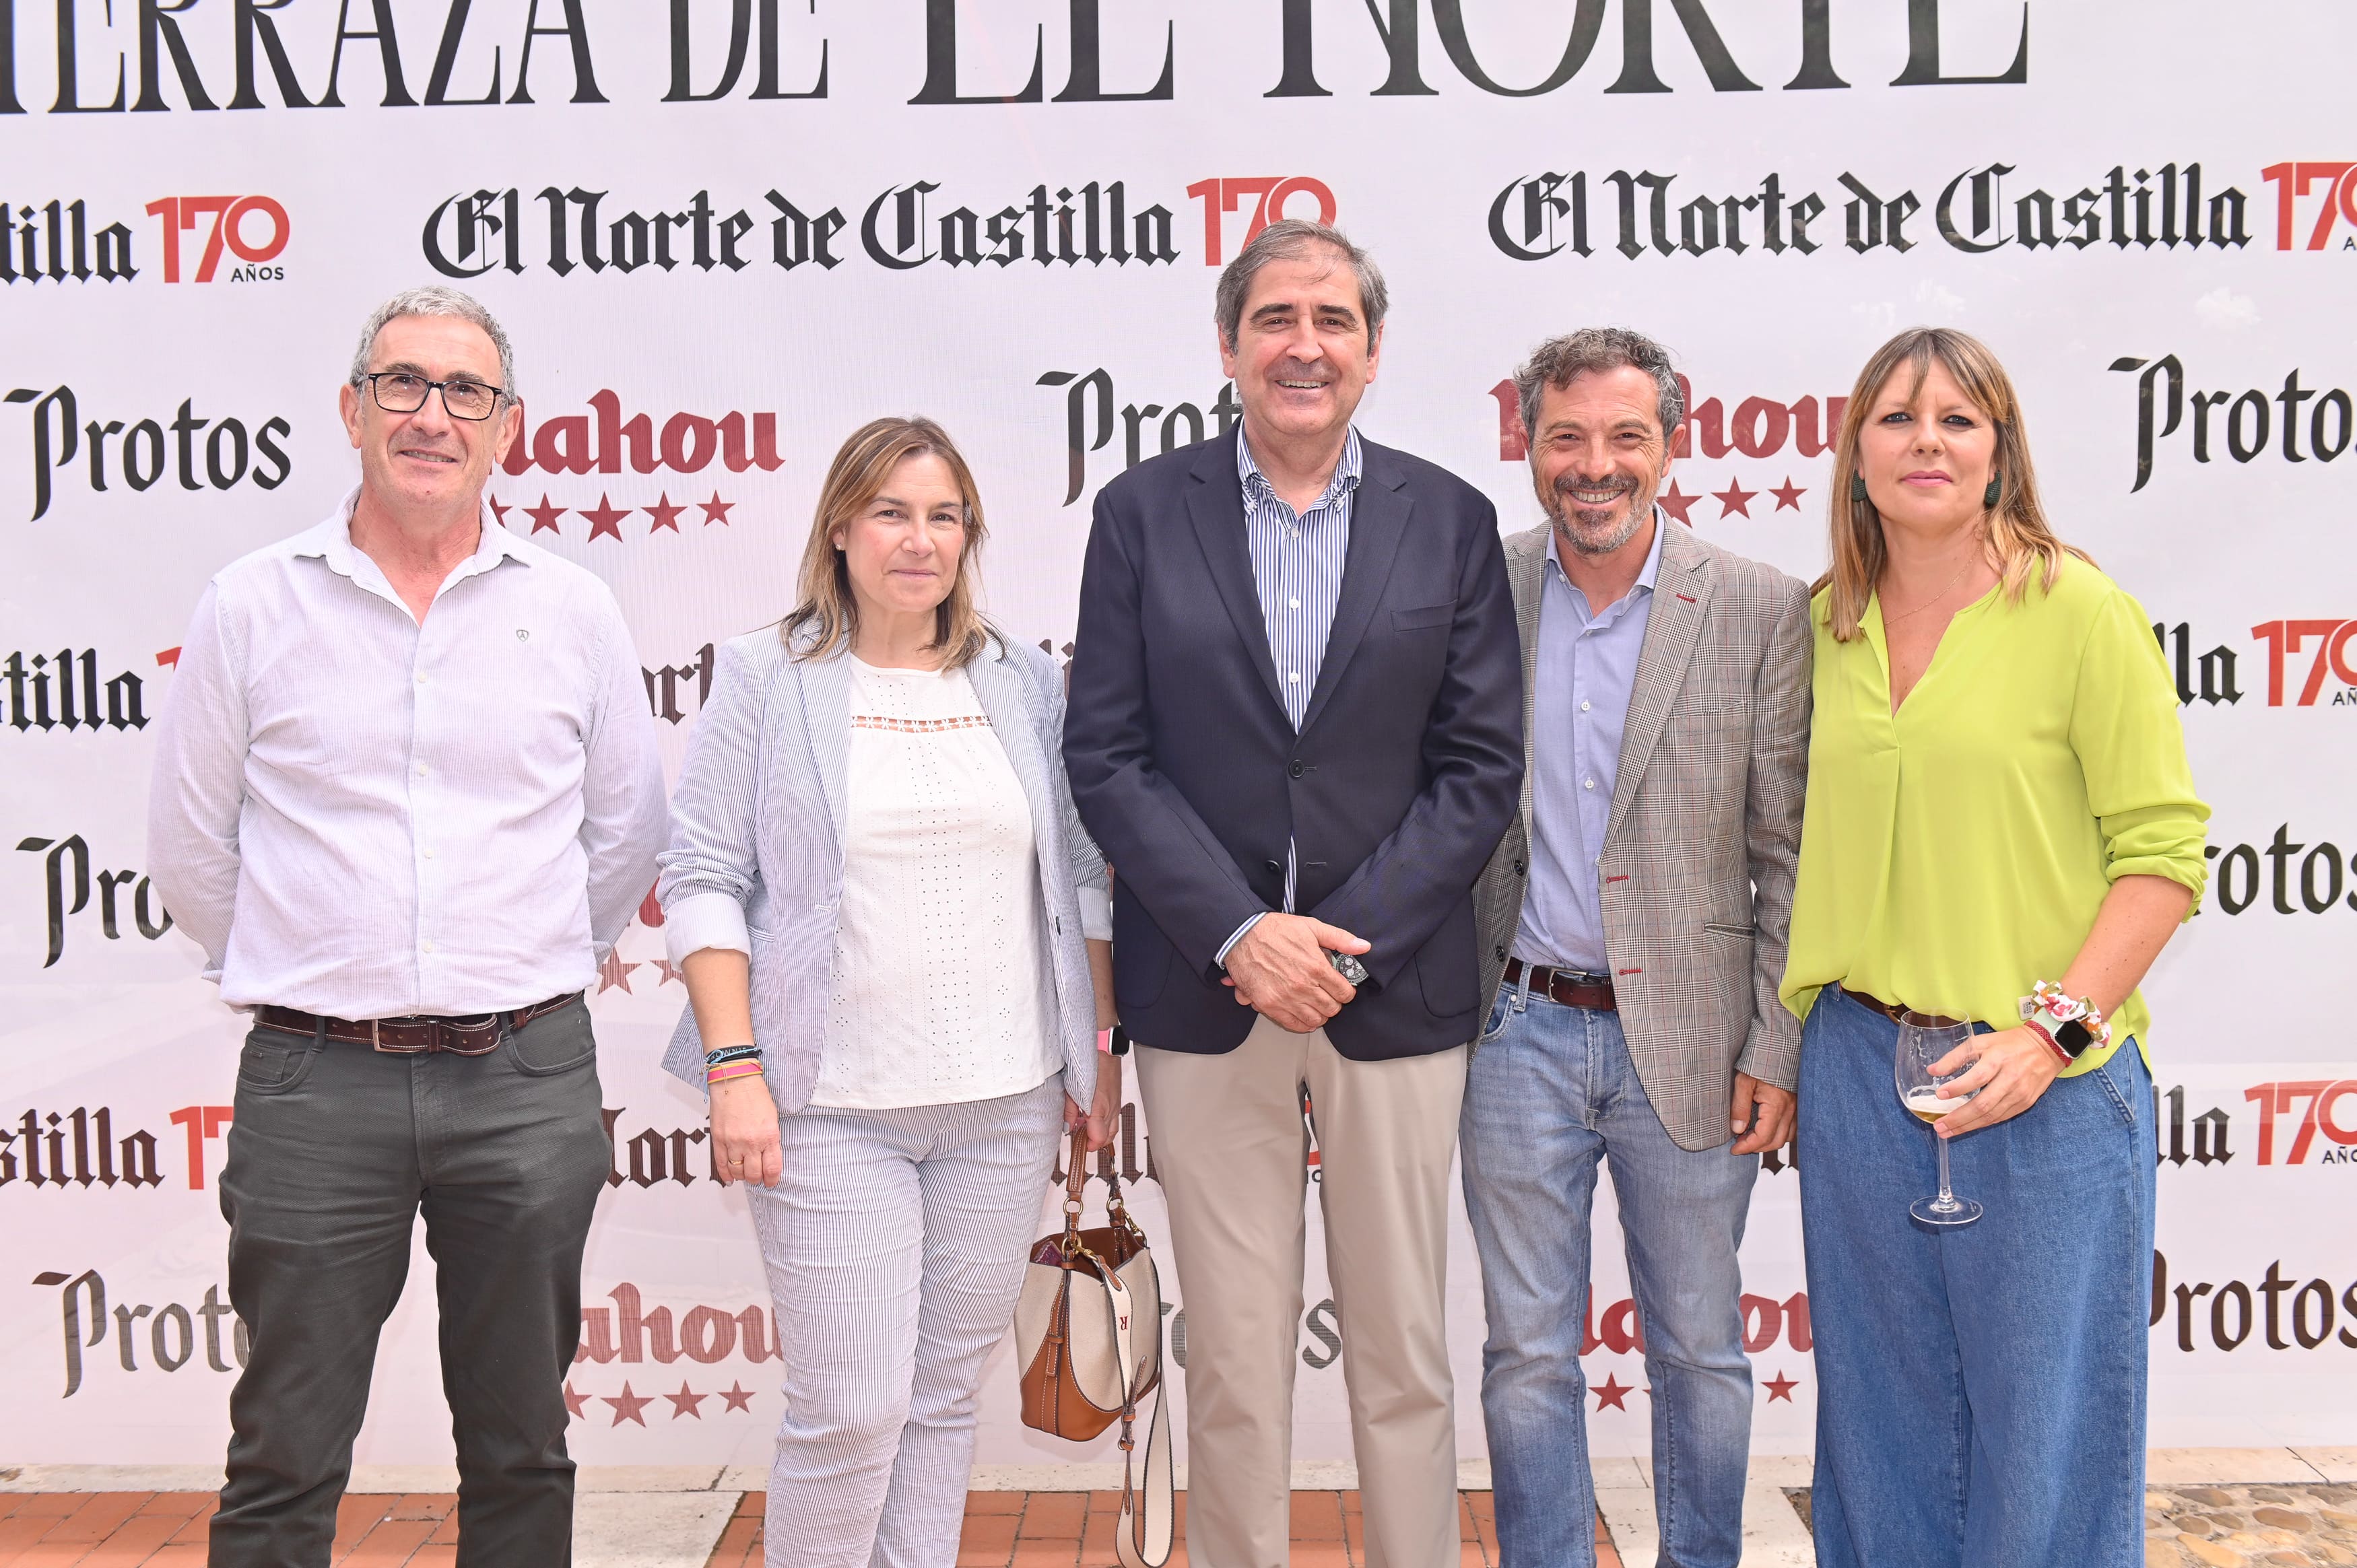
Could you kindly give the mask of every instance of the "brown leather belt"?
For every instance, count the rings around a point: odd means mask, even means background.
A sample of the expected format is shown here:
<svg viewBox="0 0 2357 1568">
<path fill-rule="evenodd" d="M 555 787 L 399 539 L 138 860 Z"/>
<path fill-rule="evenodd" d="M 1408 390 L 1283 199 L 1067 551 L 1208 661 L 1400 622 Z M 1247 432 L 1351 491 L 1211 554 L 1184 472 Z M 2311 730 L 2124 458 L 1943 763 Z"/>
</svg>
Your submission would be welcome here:
<svg viewBox="0 0 2357 1568">
<path fill-rule="evenodd" d="M 1564 1005 L 1607 1011 L 1618 1010 L 1612 982 L 1608 977 L 1591 976 L 1583 972 L 1532 964 L 1528 967 L 1529 989 Z M 1521 984 L 1526 969 L 1520 959 L 1509 959 L 1502 978 L 1509 984 Z"/>
<path fill-rule="evenodd" d="M 1935 1028 L 1958 1026 L 1966 1021 L 1940 1015 L 1924 1014 L 1894 1004 L 1844 985 L 1839 987 L 1846 995 L 1900 1024 Z"/>
<path fill-rule="evenodd" d="M 317 1015 L 289 1008 L 264 1004 L 254 1013 L 260 1025 L 277 1030 L 343 1042 L 368 1045 L 377 1051 L 393 1054 L 447 1053 L 471 1057 L 487 1055 L 498 1048 L 507 1035 L 579 999 L 583 993 L 574 992 L 514 1010 L 461 1017 L 414 1015 L 360 1021 Z"/>
</svg>

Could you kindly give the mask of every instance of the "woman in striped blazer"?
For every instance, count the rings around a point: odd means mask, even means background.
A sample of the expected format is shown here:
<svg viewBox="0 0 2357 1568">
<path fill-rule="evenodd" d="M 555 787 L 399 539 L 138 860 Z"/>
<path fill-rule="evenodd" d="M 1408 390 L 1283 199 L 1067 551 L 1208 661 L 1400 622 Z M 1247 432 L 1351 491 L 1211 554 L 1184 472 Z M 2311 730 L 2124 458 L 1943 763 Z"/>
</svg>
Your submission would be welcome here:
<svg viewBox="0 0 2357 1568">
<path fill-rule="evenodd" d="M 974 604 L 974 568 L 985 525 L 971 471 L 940 426 L 920 418 L 869 423 L 839 451 L 823 485 L 791 615 L 724 648 L 679 780 L 659 888 L 668 943 L 691 995 L 664 1065 L 709 1091 L 715 1157 L 747 1186 L 778 1313 L 786 1402 L 769 1493 L 766 1534 L 771 1568 L 940 1564 L 954 1558 L 972 1457 L 976 1390 L 985 1359 L 1007 1328 L 1063 1128 L 1088 1125 L 1092 1147 L 1106 1143 L 1120 1101 L 1118 1063 L 1096 1049 L 1112 1019 L 1108 873 L 1074 812 L 1060 755 L 1063 685 L 1050 660 L 992 628 Z"/>
</svg>

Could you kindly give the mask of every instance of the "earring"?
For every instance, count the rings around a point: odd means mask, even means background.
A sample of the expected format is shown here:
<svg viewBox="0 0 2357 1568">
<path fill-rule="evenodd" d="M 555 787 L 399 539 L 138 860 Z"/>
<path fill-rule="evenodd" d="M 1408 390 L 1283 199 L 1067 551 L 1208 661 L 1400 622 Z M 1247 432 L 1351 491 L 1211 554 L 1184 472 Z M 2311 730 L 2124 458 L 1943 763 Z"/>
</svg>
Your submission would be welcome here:
<svg viewBox="0 0 2357 1568">
<path fill-rule="evenodd" d="M 1866 484 L 1861 475 L 1854 473 L 1850 484 L 1850 498 L 1853 502 L 1864 502 L 1868 499 Z"/>
<path fill-rule="evenodd" d="M 2002 492 L 2002 485 L 2001 477 L 1993 474 L 1985 489 L 1983 499 L 1985 510 L 1993 510 L 1998 505 Z"/>
</svg>

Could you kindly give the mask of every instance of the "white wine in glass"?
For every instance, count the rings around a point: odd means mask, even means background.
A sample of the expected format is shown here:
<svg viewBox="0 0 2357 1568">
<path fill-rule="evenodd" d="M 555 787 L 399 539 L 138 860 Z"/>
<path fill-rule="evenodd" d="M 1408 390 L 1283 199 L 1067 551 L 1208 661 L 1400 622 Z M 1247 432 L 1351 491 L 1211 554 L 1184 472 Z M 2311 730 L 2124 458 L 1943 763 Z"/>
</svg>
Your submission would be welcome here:
<svg viewBox="0 0 2357 1568">
<path fill-rule="evenodd" d="M 1971 1093 L 1944 1097 L 1938 1091 L 1965 1070 L 1943 1076 L 1932 1073 L 1932 1066 L 1974 1037 L 1971 1024 L 1910 1012 L 1900 1019 L 1895 1055 L 1894 1076 L 1898 1093 L 1906 1111 L 1931 1125 L 1971 1099 Z M 1936 1226 L 1959 1226 L 1977 1220 L 1984 1209 L 1978 1202 L 1956 1197 L 1952 1188 L 1947 1140 L 1934 1135 L 1939 1172 L 1939 1191 L 1935 1197 L 1913 1200 L 1909 1212 L 1921 1222 Z"/>
</svg>

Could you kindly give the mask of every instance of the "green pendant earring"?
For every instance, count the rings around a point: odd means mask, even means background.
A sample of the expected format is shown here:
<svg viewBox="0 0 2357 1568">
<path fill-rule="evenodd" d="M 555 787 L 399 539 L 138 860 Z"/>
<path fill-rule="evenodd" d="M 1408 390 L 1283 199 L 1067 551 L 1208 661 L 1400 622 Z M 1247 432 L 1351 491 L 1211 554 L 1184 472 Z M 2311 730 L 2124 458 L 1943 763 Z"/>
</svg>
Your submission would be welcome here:
<svg viewBox="0 0 2357 1568">
<path fill-rule="evenodd" d="M 1997 507 L 2002 494 L 2002 484 L 2000 477 L 1993 475 L 1986 487 L 1983 499 L 1985 510 L 1993 510 Z"/>
<path fill-rule="evenodd" d="M 1867 486 L 1861 475 L 1854 473 L 1850 484 L 1850 498 L 1853 502 L 1863 502 L 1868 499 Z"/>
</svg>

